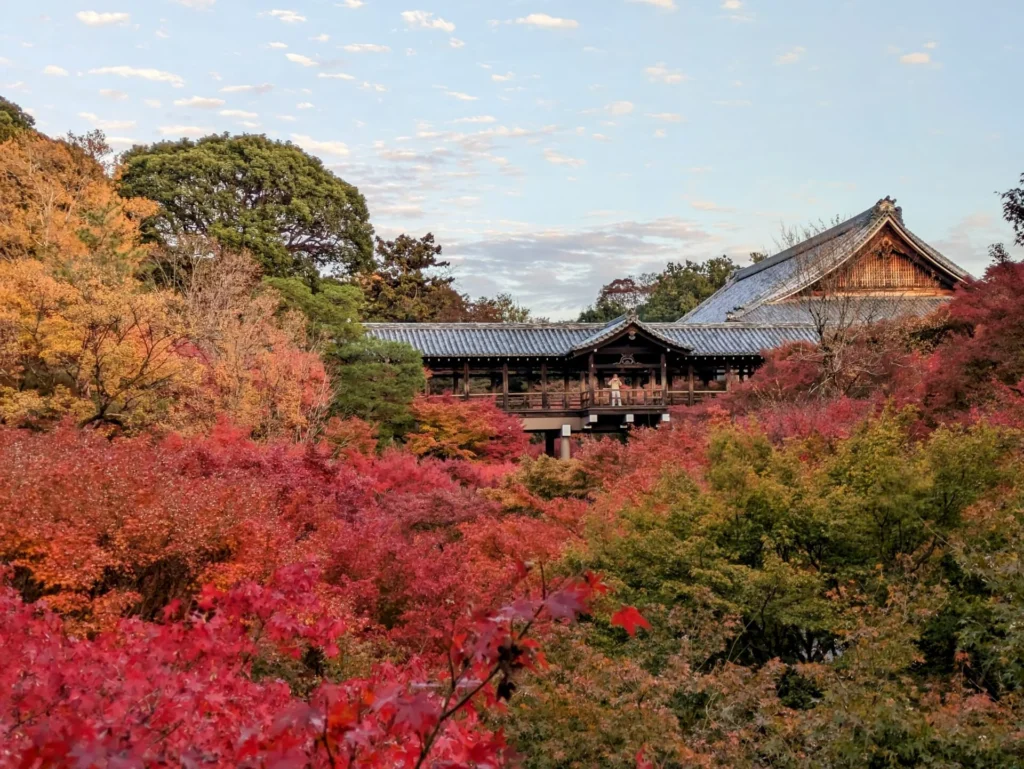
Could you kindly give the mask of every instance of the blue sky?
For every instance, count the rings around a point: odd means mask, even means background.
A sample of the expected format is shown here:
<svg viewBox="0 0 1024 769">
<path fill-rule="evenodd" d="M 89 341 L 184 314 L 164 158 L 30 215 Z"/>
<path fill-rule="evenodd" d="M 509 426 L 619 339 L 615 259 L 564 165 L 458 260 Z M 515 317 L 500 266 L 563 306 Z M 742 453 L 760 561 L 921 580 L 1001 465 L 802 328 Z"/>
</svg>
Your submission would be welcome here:
<svg viewBox="0 0 1024 769">
<path fill-rule="evenodd" d="M 898 198 L 911 229 L 975 274 L 984 270 L 988 243 L 1013 240 L 994 193 L 1014 186 L 1024 167 L 1024 109 L 1017 89 L 1024 64 L 1024 2 L 928 0 L 399 0 L 92 0 L 29 2 L 0 2 L 0 93 L 34 112 L 40 128 L 53 135 L 101 127 L 116 147 L 217 131 L 256 132 L 297 142 L 366 194 L 378 234 L 434 232 L 454 265 L 462 289 L 477 295 L 508 291 L 543 316 L 570 318 L 609 280 L 629 273 L 661 270 L 667 261 L 727 254 L 742 262 L 751 250 L 770 250 L 780 225 L 858 213 L 888 194 Z"/>
</svg>

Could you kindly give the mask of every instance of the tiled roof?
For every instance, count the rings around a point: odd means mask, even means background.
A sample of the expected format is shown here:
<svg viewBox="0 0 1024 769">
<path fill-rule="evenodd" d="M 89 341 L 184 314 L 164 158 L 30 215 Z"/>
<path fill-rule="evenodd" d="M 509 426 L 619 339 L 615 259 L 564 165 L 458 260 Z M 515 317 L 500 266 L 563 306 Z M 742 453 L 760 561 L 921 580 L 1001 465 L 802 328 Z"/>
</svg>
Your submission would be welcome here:
<svg viewBox="0 0 1024 769">
<path fill-rule="evenodd" d="M 832 321 L 842 324 L 848 319 L 854 322 L 870 322 L 897 317 L 926 316 L 950 300 L 949 296 L 906 297 L 896 296 L 869 296 L 858 299 L 851 298 L 847 301 L 824 302 L 813 304 L 815 313 L 823 317 L 826 312 Z M 763 303 L 742 314 L 743 323 L 758 324 L 811 324 L 814 320 L 810 304 L 791 299 L 773 303 Z"/>
<path fill-rule="evenodd" d="M 567 357 L 575 351 L 593 344 L 599 333 L 608 328 L 606 324 L 560 323 L 544 324 L 483 324 L 479 323 L 433 324 L 364 324 L 368 334 L 379 339 L 409 343 L 426 357 Z M 642 326 L 654 335 L 676 346 L 692 350 L 693 355 L 756 355 L 765 350 L 787 342 L 801 340 L 814 341 L 814 332 L 809 326 L 733 324 L 683 325 L 672 323 L 646 323 Z"/>
<path fill-rule="evenodd" d="M 777 322 L 764 305 L 780 301 L 820 279 L 855 254 L 887 223 L 920 250 L 923 256 L 956 280 L 962 280 L 969 275 L 908 230 L 903 223 L 901 210 L 887 197 L 873 207 L 830 229 L 774 256 L 738 271 L 722 288 L 677 322 L 682 324 L 697 323 L 719 323 L 735 320 L 747 322 Z M 805 318 L 788 315 L 790 322 L 805 322 Z M 913 306 L 893 304 L 894 311 Z"/>
</svg>

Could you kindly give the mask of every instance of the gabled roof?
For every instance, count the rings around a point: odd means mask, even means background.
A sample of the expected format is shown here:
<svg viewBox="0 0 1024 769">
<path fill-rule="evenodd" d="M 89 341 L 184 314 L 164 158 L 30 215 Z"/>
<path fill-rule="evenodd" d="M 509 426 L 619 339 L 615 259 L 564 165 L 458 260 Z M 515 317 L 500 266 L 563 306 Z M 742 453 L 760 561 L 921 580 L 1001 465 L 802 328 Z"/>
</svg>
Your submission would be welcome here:
<svg viewBox="0 0 1024 769">
<path fill-rule="evenodd" d="M 619 317 L 610 321 L 591 335 L 574 345 L 570 353 L 577 354 L 598 347 L 602 344 L 612 340 L 632 328 L 643 332 L 654 340 L 683 352 L 689 352 L 689 348 L 663 334 L 652 324 L 641 322 L 633 312 Z"/>
<path fill-rule="evenodd" d="M 408 343 L 428 358 L 545 358 L 566 358 L 603 340 L 612 324 L 588 323 L 507 324 L 495 323 L 415 324 L 411 323 L 364 323 L 368 336 L 384 340 Z M 725 324 L 683 325 L 672 323 L 643 323 L 643 329 L 652 336 L 678 349 L 684 349 L 697 356 L 756 356 L 767 350 L 791 341 L 815 341 L 815 334 L 810 326 L 799 324 L 766 325 L 731 322 Z"/>
<path fill-rule="evenodd" d="M 772 312 L 773 303 L 779 302 L 813 284 L 857 254 L 884 226 L 889 225 L 911 245 L 922 259 L 955 282 L 965 280 L 969 275 L 907 229 L 903 221 L 902 211 L 891 198 L 885 198 L 868 210 L 774 256 L 740 270 L 718 291 L 677 322 L 681 324 L 743 321 L 763 323 L 784 322 L 807 322 L 806 312 L 794 306 L 785 308 L 779 313 Z M 893 297 L 894 311 L 898 314 L 920 314 L 934 308 L 936 301 L 923 302 L 919 299 Z"/>
</svg>

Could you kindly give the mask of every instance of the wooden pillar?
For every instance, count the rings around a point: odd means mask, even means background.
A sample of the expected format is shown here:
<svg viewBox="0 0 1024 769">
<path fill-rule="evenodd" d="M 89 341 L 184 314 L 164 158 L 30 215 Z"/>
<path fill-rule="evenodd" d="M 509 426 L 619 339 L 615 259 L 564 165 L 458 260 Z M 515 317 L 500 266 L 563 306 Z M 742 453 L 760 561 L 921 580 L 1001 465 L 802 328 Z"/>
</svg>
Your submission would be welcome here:
<svg viewBox="0 0 1024 769">
<path fill-rule="evenodd" d="M 592 408 L 596 403 L 595 399 L 596 387 L 596 372 L 595 357 L 594 353 L 590 353 L 588 361 L 588 387 Z"/>
<path fill-rule="evenodd" d="M 569 407 L 569 389 L 570 377 L 568 369 L 563 369 L 563 408 L 567 410 Z"/>
<path fill-rule="evenodd" d="M 509 389 L 509 377 L 508 364 L 507 361 L 502 364 L 502 399 L 503 409 L 507 410 L 509 406 L 509 401 L 508 397 Z"/>
<path fill-rule="evenodd" d="M 688 365 L 688 406 L 694 406 L 694 367 L 691 361 Z"/>
<path fill-rule="evenodd" d="M 468 360 L 464 362 L 463 375 L 463 385 L 464 397 L 468 400 L 470 396 L 470 366 Z"/>
<path fill-rule="evenodd" d="M 663 352 L 660 357 L 661 373 L 662 405 L 666 406 L 668 405 L 669 397 L 668 393 L 669 389 L 667 377 L 667 355 Z"/>
<path fill-rule="evenodd" d="M 458 395 L 459 386 L 459 375 L 453 364 L 452 377 L 452 393 L 453 397 Z"/>
<path fill-rule="evenodd" d="M 733 376 L 733 369 L 730 364 L 726 363 L 725 370 L 725 390 L 726 392 L 730 391 L 731 387 L 731 383 Z"/>
<path fill-rule="evenodd" d="M 541 382 L 542 404 L 542 408 L 547 409 L 549 404 L 548 393 L 548 373 L 546 362 L 541 364 Z"/>
<path fill-rule="evenodd" d="M 571 445 L 570 443 L 571 429 L 569 425 L 563 425 L 561 432 L 560 447 L 560 459 L 564 461 L 569 461 L 571 458 Z"/>
</svg>

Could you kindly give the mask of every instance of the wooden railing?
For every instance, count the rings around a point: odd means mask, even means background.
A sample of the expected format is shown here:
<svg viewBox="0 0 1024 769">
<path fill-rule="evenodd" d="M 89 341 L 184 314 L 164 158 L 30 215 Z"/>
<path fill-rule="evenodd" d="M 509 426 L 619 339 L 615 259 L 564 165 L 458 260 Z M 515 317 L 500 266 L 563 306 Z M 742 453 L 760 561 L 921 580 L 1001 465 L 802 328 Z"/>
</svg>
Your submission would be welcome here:
<svg viewBox="0 0 1024 769">
<path fill-rule="evenodd" d="M 583 411 L 592 409 L 628 411 L 632 408 L 662 408 L 674 406 L 692 406 L 724 394 L 726 390 L 716 389 L 687 390 L 635 389 L 620 389 L 617 400 L 612 390 L 602 389 L 592 395 L 589 391 L 577 392 L 549 392 L 507 393 L 476 393 L 455 396 L 472 400 L 487 400 L 509 412 L 550 412 Z"/>
</svg>

